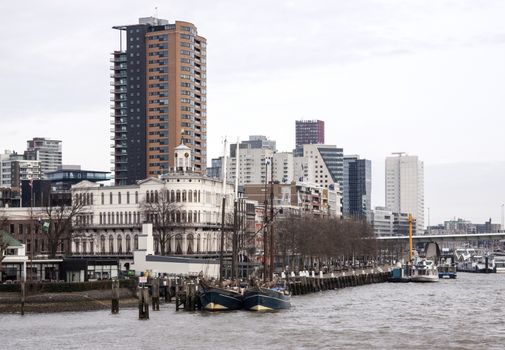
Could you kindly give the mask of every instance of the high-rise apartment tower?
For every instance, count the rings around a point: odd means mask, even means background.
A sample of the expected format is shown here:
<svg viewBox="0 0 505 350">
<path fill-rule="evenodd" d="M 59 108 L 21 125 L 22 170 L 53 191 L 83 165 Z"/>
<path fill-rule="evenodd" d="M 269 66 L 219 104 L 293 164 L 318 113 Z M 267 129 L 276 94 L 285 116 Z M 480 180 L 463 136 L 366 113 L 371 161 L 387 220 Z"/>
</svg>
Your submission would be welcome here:
<svg viewBox="0 0 505 350">
<path fill-rule="evenodd" d="M 205 173 L 207 144 L 206 137 L 206 39 L 198 35 L 196 27 L 191 23 L 179 21 L 171 24 L 166 20 L 150 17 L 140 19 L 138 24 L 112 27 L 120 31 L 120 48 L 112 53 L 111 94 L 112 140 L 113 172 L 116 185 L 132 184 L 138 180 L 167 173 L 173 165 L 173 156 L 175 148 L 182 143 L 191 148 L 192 162 L 196 173 Z"/>
<path fill-rule="evenodd" d="M 424 230 L 424 167 L 423 162 L 419 160 L 417 156 L 410 156 L 403 153 L 395 153 L 395 156 L 386 158 L 385 167 L 386 177 L 385 175 L 386 203 L 386 207 L 394 213 L 399 213 L 412 214 L 416 220 L 418 232 Z"/>
<path fill-rule="evenodd" d="M 43 177 L 45 177 L 47 173 L 57 170 L 58 167 L 62 165 L 62 141 L 43 138 L 41 137 L 37 137 L 27 141 L 27 150 L 25 151 L 24 158 L 26 160 L 36 160 L 40 161 L 40 165 Z"/>
<path fill-rule="evenodd" d="M 295 152 L 297 156 L 301 155 L 303 144 L 324 144 L 324 121 L 320 120 L 299 120 L 295 121 L 296 125 L 296 143 Z"/>
</svg>

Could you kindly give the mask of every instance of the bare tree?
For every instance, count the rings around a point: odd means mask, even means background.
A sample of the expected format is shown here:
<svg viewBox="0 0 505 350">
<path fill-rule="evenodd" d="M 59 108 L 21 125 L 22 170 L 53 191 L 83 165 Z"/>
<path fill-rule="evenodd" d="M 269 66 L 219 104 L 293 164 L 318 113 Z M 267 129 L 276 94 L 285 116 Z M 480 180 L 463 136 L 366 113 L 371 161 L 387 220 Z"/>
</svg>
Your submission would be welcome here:
<svg viewBox="0 0 505 350">
<path fill-rule="evenodd" d="M 141 204 L 143 215 L 147 222 L 153 223 L 153 237 L 159 246 L 161 255 L 167 255 L 167 248 L 170 241 L 178 232 L 174 231 L 174 227 L 179 226 L 188 221 L 187 218 L 183 218 L 180 210 L 181 206 L 181 198 L 171 198 L 169 190 L 162 189 L 160 192 L 156 191 L 147 197 Z"/>
<path fill-rule="evenodd" d="M 71 204 L 67 206 L 64 202 L 56 203 L 48 200 L 48 206 L 44 208 L 45 214 L 44 222 L 42 228 L 42 233 L 47 239 L 49 251 L 49 255 L 52 259 L 55 257 L 59 246 L 65 243 L 71 241 L 73 228 L 77 226 L 85 226 L 89 221 L 89 217 L 85 216 L 85 212 L 86 206 L 91 204 L 90 196 L 89 193 L 82 192 L 74 194 Z"/>
</svg>

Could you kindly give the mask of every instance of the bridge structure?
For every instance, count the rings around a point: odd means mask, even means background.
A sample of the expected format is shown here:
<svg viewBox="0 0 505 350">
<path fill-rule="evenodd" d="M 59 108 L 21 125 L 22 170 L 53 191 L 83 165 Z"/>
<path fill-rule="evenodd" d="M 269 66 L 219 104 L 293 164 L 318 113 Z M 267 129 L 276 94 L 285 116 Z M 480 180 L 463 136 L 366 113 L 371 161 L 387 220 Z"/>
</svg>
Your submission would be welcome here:
<svg viewBox="0 0 505 350">
<path fill-rule="evenodd" d="M 505 240 L 505 232 L 498 232 L 496 233 L 489 233 L 467 234 L 459 234 L 437 235 L 416 235 L 412 236 L 413 242 L 420 243 L 437 242 L 445 242 L 468 241 L 490 241 Z M 377 237 L 377 240 L 381 241 L 390 242 L 408 242 L 410 236 L 406 235 L 407 236 L 397 236 Z"/>
</svg>

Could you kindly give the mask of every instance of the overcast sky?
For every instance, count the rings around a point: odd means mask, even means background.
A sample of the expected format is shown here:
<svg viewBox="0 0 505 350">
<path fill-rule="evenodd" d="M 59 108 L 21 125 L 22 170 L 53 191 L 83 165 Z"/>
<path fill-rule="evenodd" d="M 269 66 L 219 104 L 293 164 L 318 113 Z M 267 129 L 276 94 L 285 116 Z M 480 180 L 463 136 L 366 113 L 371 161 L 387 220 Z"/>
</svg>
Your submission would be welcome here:
<svg viewBox="0 0 505 350">
<path fill-rule="evenodd" d="M 402 151 L 419 156 L 426 163 L 425 206 L 431 208 L 431 224 L 457 216 L 480 222 L 490 217 L 500 222 L 500 206 L 505 200 L 505 1 L 382 0 L 298 1 L 60 1 L 1 1 L 0 6 L 0 149 L 24 150 L 27 139 L 38 135 L 63 140 L 64 162 L 94 169 L 110 169 L 109 78 L 110 52 L 118 47 L 118 32 L 110 28 L 114 25 L 137 23 L 138 18 L 153 15 L 157 6 L 160 19 L 192 21 L 208 42 L 208 158 L 220 156 L 222 137 L 246 139 L 250 134 L 263 134 L 277 141 L 278 149 L 286 152 L 294 147 L 294 121 L 298 119 L 323 119 L 326 124 L 326 143 L 343 147 L 346 154 L 358 154 L 373 161 L 373 205 L 384 205 L 384 158 L 392 152 Z"/>
</svg>

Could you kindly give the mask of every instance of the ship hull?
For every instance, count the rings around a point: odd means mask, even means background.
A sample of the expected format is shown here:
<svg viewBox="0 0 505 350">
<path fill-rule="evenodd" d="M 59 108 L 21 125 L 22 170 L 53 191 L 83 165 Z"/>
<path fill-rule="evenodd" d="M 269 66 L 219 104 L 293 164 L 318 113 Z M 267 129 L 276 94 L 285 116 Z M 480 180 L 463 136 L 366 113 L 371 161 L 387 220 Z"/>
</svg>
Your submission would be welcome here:
<svg viewBox="0 0 505 350">
<path fill-rule="evenodd" d="M 238 310 L 242 309 L 243 305 L 243 296 L 235 292 L 220 288 L 204 288 L 200 294 L 200 300 L 202 309 L 209 311 L 227 311 Z"/>
<path fill-rule="evenodd" d="M 250 311 L 271 311 L 284 309 L 288 309 L 291 305 L 290 300 L 290 296 L 285 294 L 280 291 L 270 289 L 258 288 L 249 288 L 244 294 L 244 309 Z"/>
</svg>

